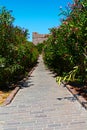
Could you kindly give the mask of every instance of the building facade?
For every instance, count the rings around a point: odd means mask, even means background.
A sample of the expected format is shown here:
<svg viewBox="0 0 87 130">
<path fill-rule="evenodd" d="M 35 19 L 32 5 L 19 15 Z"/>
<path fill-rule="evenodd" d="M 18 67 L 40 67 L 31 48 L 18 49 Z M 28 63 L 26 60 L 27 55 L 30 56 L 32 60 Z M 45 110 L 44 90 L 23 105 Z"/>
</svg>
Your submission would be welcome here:
<svg viewBox="0 0 87 130">
<path fill-rule="evenodd" d="M 33 32 L 32 35 L 32 40 L 33 44 L 37 45 L 38 43 L 42 43 L 42 42 L 47 40 L 49 36 L 49 34 L 40 34 L 36 32 Z"/>
</svg>

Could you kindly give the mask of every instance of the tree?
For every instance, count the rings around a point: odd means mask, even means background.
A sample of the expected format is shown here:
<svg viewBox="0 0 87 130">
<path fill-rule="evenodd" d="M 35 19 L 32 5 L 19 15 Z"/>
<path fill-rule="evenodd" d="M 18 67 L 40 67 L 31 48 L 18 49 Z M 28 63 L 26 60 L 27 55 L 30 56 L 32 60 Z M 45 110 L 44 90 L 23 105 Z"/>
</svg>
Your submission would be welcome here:
<svg viewBox="0 0 87 130">
<path fill-rule="evenodd" d="M 15 18 L 11 16 L 11 11 L 12 13 L 11 9 L 9 12 L 6 8 L 7 7 L 4 7 L 0 8 L 0 24 L 11 25 L 13 24 L 14 19 Z"/>
</svg>

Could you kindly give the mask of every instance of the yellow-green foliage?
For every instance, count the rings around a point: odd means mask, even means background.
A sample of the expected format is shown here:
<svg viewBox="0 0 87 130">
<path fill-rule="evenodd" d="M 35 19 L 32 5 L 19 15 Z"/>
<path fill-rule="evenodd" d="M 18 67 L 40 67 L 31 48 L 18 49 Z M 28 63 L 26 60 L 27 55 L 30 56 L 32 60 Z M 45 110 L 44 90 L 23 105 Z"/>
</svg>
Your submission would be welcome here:
<svg viewBox="0 0 87 130">
<path fill-rule="evenodd" d="M 69 81 L 67 82 L 72 81 L 76 81 L 77 79 L 76 80 L 76 75 L 78 72 L 78 66 L 76 66 L 72 69 L 74 70 L 72 70 L 68 73 L 67 74 L 67 75 L 63 77 L 59 76 L 56 77 L 56 82 L 58 82 L 59 86 L 63 80 L 63 82 Z"/>
</svg>

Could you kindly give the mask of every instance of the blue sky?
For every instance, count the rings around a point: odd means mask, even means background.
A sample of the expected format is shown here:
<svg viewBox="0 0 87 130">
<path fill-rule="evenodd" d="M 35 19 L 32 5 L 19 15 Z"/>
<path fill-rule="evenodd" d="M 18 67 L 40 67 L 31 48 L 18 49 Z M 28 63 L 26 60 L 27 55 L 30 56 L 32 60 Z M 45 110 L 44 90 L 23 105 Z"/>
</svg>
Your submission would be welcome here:
<svg viewBox="0 0 87 130">
<path fill-rule="evenodd" d="M 49 33 L 49 28 L 55 27 L 60 25 L 60 19 L 62 16 L 59 17 L 58 15 L 60 12 L 60 7 L 65 8 L 63 7 L 67 6 L 67 3 L 71 3 L 73 1 L 71 0 L 0 0 L 0 6 L 5 6 L 8 10 L 12 10 L 13 12 L 12 11 L 12 16 L 15 18 L 14 25 L 16 25 L 29 30 L 30 35 L 30 39 L 29 39 L 31 42 L 32 38 L 32 32 L 37 32 L 42 34 L 47 33 Z"/>
</svg>

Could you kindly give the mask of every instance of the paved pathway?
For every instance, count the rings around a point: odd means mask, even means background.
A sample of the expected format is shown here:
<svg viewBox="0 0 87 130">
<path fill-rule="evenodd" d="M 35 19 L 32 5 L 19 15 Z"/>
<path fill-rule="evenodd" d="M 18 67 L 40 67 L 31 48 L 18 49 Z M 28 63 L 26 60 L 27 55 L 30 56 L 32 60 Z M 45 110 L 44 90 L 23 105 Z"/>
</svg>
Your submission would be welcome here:
<svg viewBox="0 0 87 130">
<path fill-rule="evenodd" d="M 60 87 L 59 88 L 54 78 L 52 73 L 48 70 L 46 69 L 44 65 L 41 57 L 40 57 L 38 65 L 24 85 L 25 87 L 19 91 L 14 99 L 10 105 L 4 107 L 0 107 L 0 130 L 87 130 L 87 112 L 78 102 L 66 88 L 62 86 Z"/>
</svg>

